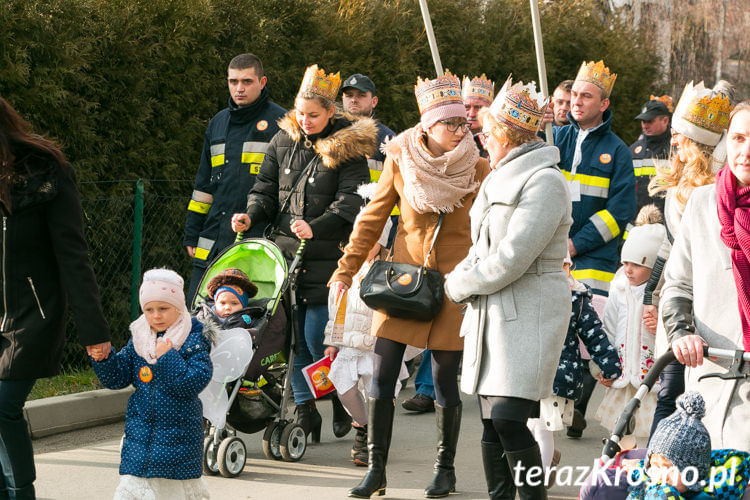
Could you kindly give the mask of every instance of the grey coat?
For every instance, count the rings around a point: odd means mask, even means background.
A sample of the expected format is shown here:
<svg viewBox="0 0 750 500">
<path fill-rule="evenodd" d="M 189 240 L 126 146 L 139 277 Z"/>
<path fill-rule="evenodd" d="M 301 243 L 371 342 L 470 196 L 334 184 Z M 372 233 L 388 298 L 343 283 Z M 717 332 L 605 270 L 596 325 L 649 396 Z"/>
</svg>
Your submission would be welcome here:
<svg viewBox="0 0 750 500">
<path fill-rule="evenodd" d="M 692 300 L 696 332 L 712 347 L 727 349 L 743 349 L 737 294 L 732 268 L 731 254 L 720 238 L 720 225 L 717 214 L 715 185 L 707 185 L 694 190 L 687 204 L 677 236 L 665 270 L 665 284 L 662 291 L 662 305 L 675 296 Z M 686 369 L 686 390 L 698 390 L 706 402 L 706 415 L 702 420 L 710 434 L 712 448 L 734 448 L 750 452 L 750 380 L 741 381 L 710 378 L 697 382 L 700 376 L 707 373 L 726 372 L 731 360 L 720 359 L 715 362 L 706 359 L 701 367 Z"/>
<path fill-rule="evenodd" d="M 556 166 L 559 159 L 558 149 L 539 142 L 525 144 L 511 151 L 483 183 L 471 212 L 471 233 L 473 245 L 468 255 L 446 278 L 445 288 L 448 298 L 456 302 L 468 302 L 461 330 L 464 341 L 463 368 L 460 387 L 465 393 L 493 396 L 508 396 L 537 400 L 550 396 L 558 360 L 566 334 L 571 308 L 569 284 L 562 270 L 562 260 L 566 256 L 568 233 L 571 223 L 571 202 L 564 177 Z"/>
</svg>

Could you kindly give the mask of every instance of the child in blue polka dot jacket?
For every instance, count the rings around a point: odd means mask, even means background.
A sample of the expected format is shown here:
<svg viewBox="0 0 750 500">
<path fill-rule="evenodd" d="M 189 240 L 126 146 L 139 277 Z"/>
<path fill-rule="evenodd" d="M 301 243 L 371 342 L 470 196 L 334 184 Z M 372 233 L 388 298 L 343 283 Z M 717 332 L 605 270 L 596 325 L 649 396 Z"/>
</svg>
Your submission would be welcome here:
<svg viewBox="0 0 750 500">
<path fill-rule="evenodd" d="M 202 445 L 203 439 L 202 406 L 198 396 L 211 379 L 212 365 L 209 357 L 210 341 L 204 336 L 202 324 L 190 316 L 185 304 L 182 278 L 170 269 L 152 269 L 144 274 L 139 299 L 143 314 L 130 325 L 132 336 L 127 345 L 115 354 L 113 349 L 103 361 L 94 362 L 94 370 L 104 386 L 111 389 L 121 389 L 133 384 L 135 390 L 128 401 L 120 468 L 121 480 L 114 494 L 114 499 L 159 499 L 164 498 L 197 500 L 210 498 L 202 478 Z"/>
</svg>

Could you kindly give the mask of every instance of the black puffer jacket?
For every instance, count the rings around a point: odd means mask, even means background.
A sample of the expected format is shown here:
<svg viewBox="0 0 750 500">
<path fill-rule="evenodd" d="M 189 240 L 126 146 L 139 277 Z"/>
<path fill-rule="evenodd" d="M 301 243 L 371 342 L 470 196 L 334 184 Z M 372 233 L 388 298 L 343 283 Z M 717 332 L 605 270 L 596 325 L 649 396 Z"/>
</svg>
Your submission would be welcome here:
<svg viewBox="0 0 750 500">
<path fill-rule="evenodd" d="M 89 259 L 83 232 L 81 205 L 72 167 L 68 165 L 59 166 L 52 158 L 32 153 L 18 152 L 16 166 L 17 176 L 11 187 L 11 211 L 2 203 L 2 240 L 0 244 L 0 305 L 2 317 L 0 328 L 0 380 L 15 380 L 48 377 L 59 373 L 65 335 L 67 301 L 71 303 L 81 345 L 91 345 L 109 341 L 109 330 L 102 311 L 97 284 Z"/>
<path fill-rule="evenodd" d="M 305 147 L 305 139 L 292 111 L 279 122 L 281 130 L 270 143 L 255 184 L 248 197 L 248 213 L 252 224 L 263 219 L 275 221 L 279 215 L 277 228 L 271 236 L 290 261 L 299 246 L 299 240 L 291 233 L 290 226 L 294 220 L 302 219 L 310 224 L 314 236 L 308 243 L 297 278 L 297 299 L 303 304 L 326 304 L 328 292 L 326 286 L 351 232 L 353 222 L 363 202 L 356 192 L 358 186 L 369 182 L 370 176 L 366 156 L 375 153 L 378 131 L 373 119 L 337 115 L 332 123 L 320 134 L 309 137 L 312 147 Z M 310 162 L 314 162 L 313 167 L 297 185 L 285 209 L 279 214 L 281 206 L 290 194 L 297 180 Z"/>
</svg>

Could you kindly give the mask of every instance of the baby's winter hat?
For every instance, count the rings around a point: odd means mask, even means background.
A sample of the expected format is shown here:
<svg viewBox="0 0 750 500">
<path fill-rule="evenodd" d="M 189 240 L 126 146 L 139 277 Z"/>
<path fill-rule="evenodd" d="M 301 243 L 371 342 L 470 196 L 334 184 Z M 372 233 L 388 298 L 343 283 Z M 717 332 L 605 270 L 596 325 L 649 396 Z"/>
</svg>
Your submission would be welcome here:
<svg viewBox="0 0 750 500">
<path fill-rule="evenodd" d="M 139 297 L 140 306 L 143 309 L 146 304 L 150 302 L 159 301 L 168 303 L 174 306 L 180 311 L 187 310 L 185 301 L 185 297 L 183 289 L 184 283 L 183 279 L 173 270 L 162 268 L 157 269 L 152 269 L 143 274 L 143 282 L 140 288 Z"/>
<path fill-rule="evenodd" d="M 658 453 L 665 457 L 682 472 L 688 467 L 695 467 L 698 474 L 698 480 L 687 486 L 689 490 L 698 491 L 702 489 L 705 484 L 701 485 L 701 481 L 707 480 L 711 464 L 711 446 L 709 434 L 700 419 L 705 415 L 705 403 L 701 395 L 695 391 L 687 391 L 676 400 L 677 409 L 673 414 L 660 421 L 649 443 L 647 452 L 646 463 L 649 463 L 652 453 Z M 691 478 L 691 474 L 686 474 L 687 479 Z"/>
<path fill-rule="evenodd" d="M 621 263 L 629 262 L 651 268 L 653 268 L 661 246 L 663 241 L 666 236 L 666 227 L 661 223 L 662 219 L 661 213 L 655 205 L 646 205 L 641 209 L 636 220 L 636 226 L 629 230 L 621 254 Z"/>
<path fill-rule="evenodd" d="M 215 300 L 217 291 L 223 288 L 233 293 L 241 302 L 246 307 L 248 299 L 254 297 L 258 291 L 257 287 L 242 270 L 235 268 L 228 268 L 221 271 L 208 282 L 207 289 L 208 295 L 210 299 Z"/>
</svg>

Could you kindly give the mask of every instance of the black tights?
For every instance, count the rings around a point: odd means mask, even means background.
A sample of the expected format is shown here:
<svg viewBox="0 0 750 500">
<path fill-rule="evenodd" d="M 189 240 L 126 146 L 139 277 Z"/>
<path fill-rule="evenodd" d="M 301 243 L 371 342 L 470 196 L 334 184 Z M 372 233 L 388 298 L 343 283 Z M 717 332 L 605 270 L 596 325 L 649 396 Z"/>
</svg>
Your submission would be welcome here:
<svg viewBox="0 0 750 500">
<path fill-rule="evenodd" d="M 400 371 L 406 345 L 402 343 L 383 338 L 377 338 L 374 347 L 375 360 L 371 396 L 376 399 L 390 399 L 394 398 L 395 387 Z M 458 386 L 458 368 L 461 357 L 461 351 L 440 351 L 432 350 L 432 362 L 433 380 L 435 389 L 436 403 L 442 407 L 455 407 L 461 403 Z"/>
<path fill-rule="evenodd" d="M 495 418 L 491 419 L 482 419 L 484 429 L 482 439 L 485 442 L 501 443 L 505 451 L 515 452 L 525 450 L 534 446 L 536 442 L 525 421 L 517 421 Z"/>
</svg>

